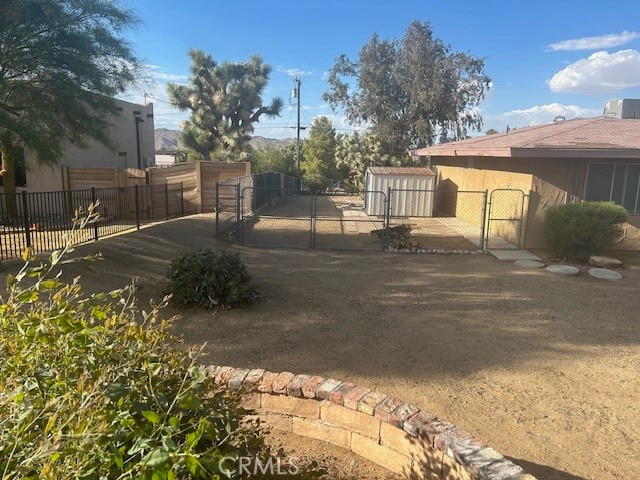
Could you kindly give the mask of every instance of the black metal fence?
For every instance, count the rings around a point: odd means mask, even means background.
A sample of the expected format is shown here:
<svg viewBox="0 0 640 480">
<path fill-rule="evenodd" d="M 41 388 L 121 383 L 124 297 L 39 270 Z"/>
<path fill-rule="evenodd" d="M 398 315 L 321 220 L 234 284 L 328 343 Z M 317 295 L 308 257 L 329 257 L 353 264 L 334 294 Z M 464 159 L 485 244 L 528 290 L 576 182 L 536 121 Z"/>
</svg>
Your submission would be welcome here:
<svg viewBox="0 0 640 480">
<path fill-rule="evenodd" d="M 34 253 L 50 251 L 63 247 L 73 226 L 74 213 L 79 210 L 86 211 L 90 204 L 98 205 L 95 211 L 100 215 L 96 221 L 74 235 L 73 242 L 77 244 L 139 227 L 145 223 L 195 213 L 185 211 L 184 192 L 181 184 L 148 185 L 120 188 L 95 188 L 80 190 L 34 193 L 0 194 L 0 259 L 18 258 L 27 247 Z"/>
</svg>

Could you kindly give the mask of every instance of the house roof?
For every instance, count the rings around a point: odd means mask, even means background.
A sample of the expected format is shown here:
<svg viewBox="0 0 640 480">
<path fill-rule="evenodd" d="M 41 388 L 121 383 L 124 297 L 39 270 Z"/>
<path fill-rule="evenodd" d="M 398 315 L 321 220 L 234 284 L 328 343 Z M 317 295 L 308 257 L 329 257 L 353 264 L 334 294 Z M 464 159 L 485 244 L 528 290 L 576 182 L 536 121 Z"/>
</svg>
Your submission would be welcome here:
<svg viewBox="0 0 640 480">
<path fill-rule="evenodd" d="M 372 167 L 368 167 L 368 173 L 375 175 L 393 175 L 410 176 L 414 175 L 425 176 L 435 176 L 435 174 L 430 168 L 426 167 L 396 167 L 374 166 Z"/>
<path fill-rule="evenodd" d="M 609 117 L 594 117 L 596 118 L 577 119 L 512 130 L 507 133 L 494 134 L 417 149 L 412 154 L 422 156 L 474 156 L 543 158 L 548 157 L 613 158 L 640 158 L 640 119 L 620 119 Z"/>
</svg>

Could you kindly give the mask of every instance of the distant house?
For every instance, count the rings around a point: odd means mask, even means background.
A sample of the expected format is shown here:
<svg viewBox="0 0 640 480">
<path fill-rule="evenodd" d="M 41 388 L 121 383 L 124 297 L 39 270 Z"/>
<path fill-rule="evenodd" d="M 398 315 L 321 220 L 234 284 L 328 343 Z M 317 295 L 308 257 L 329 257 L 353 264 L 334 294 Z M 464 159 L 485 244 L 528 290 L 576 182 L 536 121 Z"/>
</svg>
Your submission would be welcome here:
<svg viewBox="0 0 640 480">
<path fill-rule="evenodd" d="M 17 185 L 19 191 L 24 190 L 31 192 L 58 191 L 65 188 L 64 167 L 86 167 L 91 168 L 104 167 L 122 170 L 128 168 L 143 169 L 155 165 L 154 127 L 153 104 L 141 105 L 116 99 L 116 105 L 120 114 L 111 120 L 112 127 L 110 135 L 116 147 L 112 151 L 96 141 L 90 140 L 88 149 L 81 149 L 70 143 L 59 165 L 55 167 L 40 166 L 35 158 L 31 158 L 27 151 L 25 182 L 21 185 Z"/>
<path fill-rule="evenodd" d="M 545 211 L 549 206 L 586 200 L 613 201 L 625 207 L 629 213 L 624 239 L 616 245 L 618 249 L 640 250 L 640 120 L 615 118 L 611 116 L 560 121 L 546 125 L 530 127 L 419 149 L 412 154 L 430 158 L 437 171 L 438 188 L 491 191 L 498 189 L 515 189 L 524 191 L 523 242 L 523 248 L 545 248 L 542 228 Z"/>
</svg>

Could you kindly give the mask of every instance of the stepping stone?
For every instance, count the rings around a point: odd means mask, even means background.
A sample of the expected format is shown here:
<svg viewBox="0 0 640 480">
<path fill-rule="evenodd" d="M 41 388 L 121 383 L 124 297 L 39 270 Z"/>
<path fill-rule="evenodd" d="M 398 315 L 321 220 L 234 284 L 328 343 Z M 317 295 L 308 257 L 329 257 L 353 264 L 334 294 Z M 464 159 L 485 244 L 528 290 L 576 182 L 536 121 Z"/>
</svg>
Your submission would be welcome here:
<svg viewBox="0 0 640 480">
<path fill-rule="evenodd" d="M 603 268 L 591 268 L 587 271 L 589 275 L 595 278 L 605 280 L 613 280 L 611 281 L 619 280 L 623 277 L 621 274 L 615 271 L 609 269 Z"/>
<path fill-rule="evenodd" d="M 606 256 L 593 255 L 589 257 L 589 262 L 592 266 L 606 268 L 618 267 L 622 267 L 622 262 L 618 259 Z"/>
<path fill-rule="evenodd" d="M 538 268 L 542 268 L 546 265 L 542 262 L 533 260 L 516 260 L 514 263 L 519 266 L 525 268 L 532 268 L 536 269 Z"/>
<path fill-rule="evenodd" d="M 550 265 L 545 269 L 549 272 L 572 276 L 578 275 L 579 271 L 577 267 L 566 265 Z"/>
</svg>

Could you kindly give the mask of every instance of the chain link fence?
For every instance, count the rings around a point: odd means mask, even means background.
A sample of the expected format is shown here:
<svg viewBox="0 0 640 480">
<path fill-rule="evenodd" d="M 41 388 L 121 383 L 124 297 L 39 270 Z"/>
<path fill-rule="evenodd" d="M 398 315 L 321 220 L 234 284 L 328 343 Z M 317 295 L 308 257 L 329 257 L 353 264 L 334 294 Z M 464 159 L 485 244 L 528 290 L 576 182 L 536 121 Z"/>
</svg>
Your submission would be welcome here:
<svg viewBox="0 0 640 480">
<path fill-rule="evenodd" d="M 184 193 L 182 184 L 166 184 L 162 185 L 148 185 L 120 188 L 95 188 L 79 190 L 34 193 L 0 194 L 0 259 L 18 258 L 28 247 L 33 254 L 55 250 L 63 247 L 73 226 L 76 211 L 86 211 L 90 204 L 95 204 L 99 219 L 74 235 L 73 243 L 81 243 L 139 227 L 144 223 L 182 216 L 192 212 L 185 212 Z"/>
<path fill-rule="evenodd" d="M 238 178 L 217 184 L 216 229 L 218 236 L 246 246 L 366 250 L 410 250 L 474 251 L 486 249 L 487 232 L 497 230 L 496 222 L 502 218 L 489 218 L 488 210 L 489 200 L 487 191 L 469 191 L 436 189 L 428 190 L 389 188 L 386 192 L 380 191 L 347 192 L 336 188 L 318 193 L 296 188 L 299 181 L 295 178 L 273 173 Z M 515 202 L 493 201 L 492 208 L 495 213 L 514 210 L 513 204 L 520 205 L 519 214 L 508 218 L 520 226 L 523 220 L 522 200 Z M 514 193 L 517 198 L 524 198 L 521 190 Z"/>
<path fill-rule="evenodd" d="M 483 248 L 483 240 L 485 235 L 487 192 L 482 191 L 389 189 L 388 222 L 391 238 L 391 246 L 400 249 L 418 249 L 477 250 Z M 401 235 L 395 235 L 393 231 L 399 231 Z"/>
</svg>

